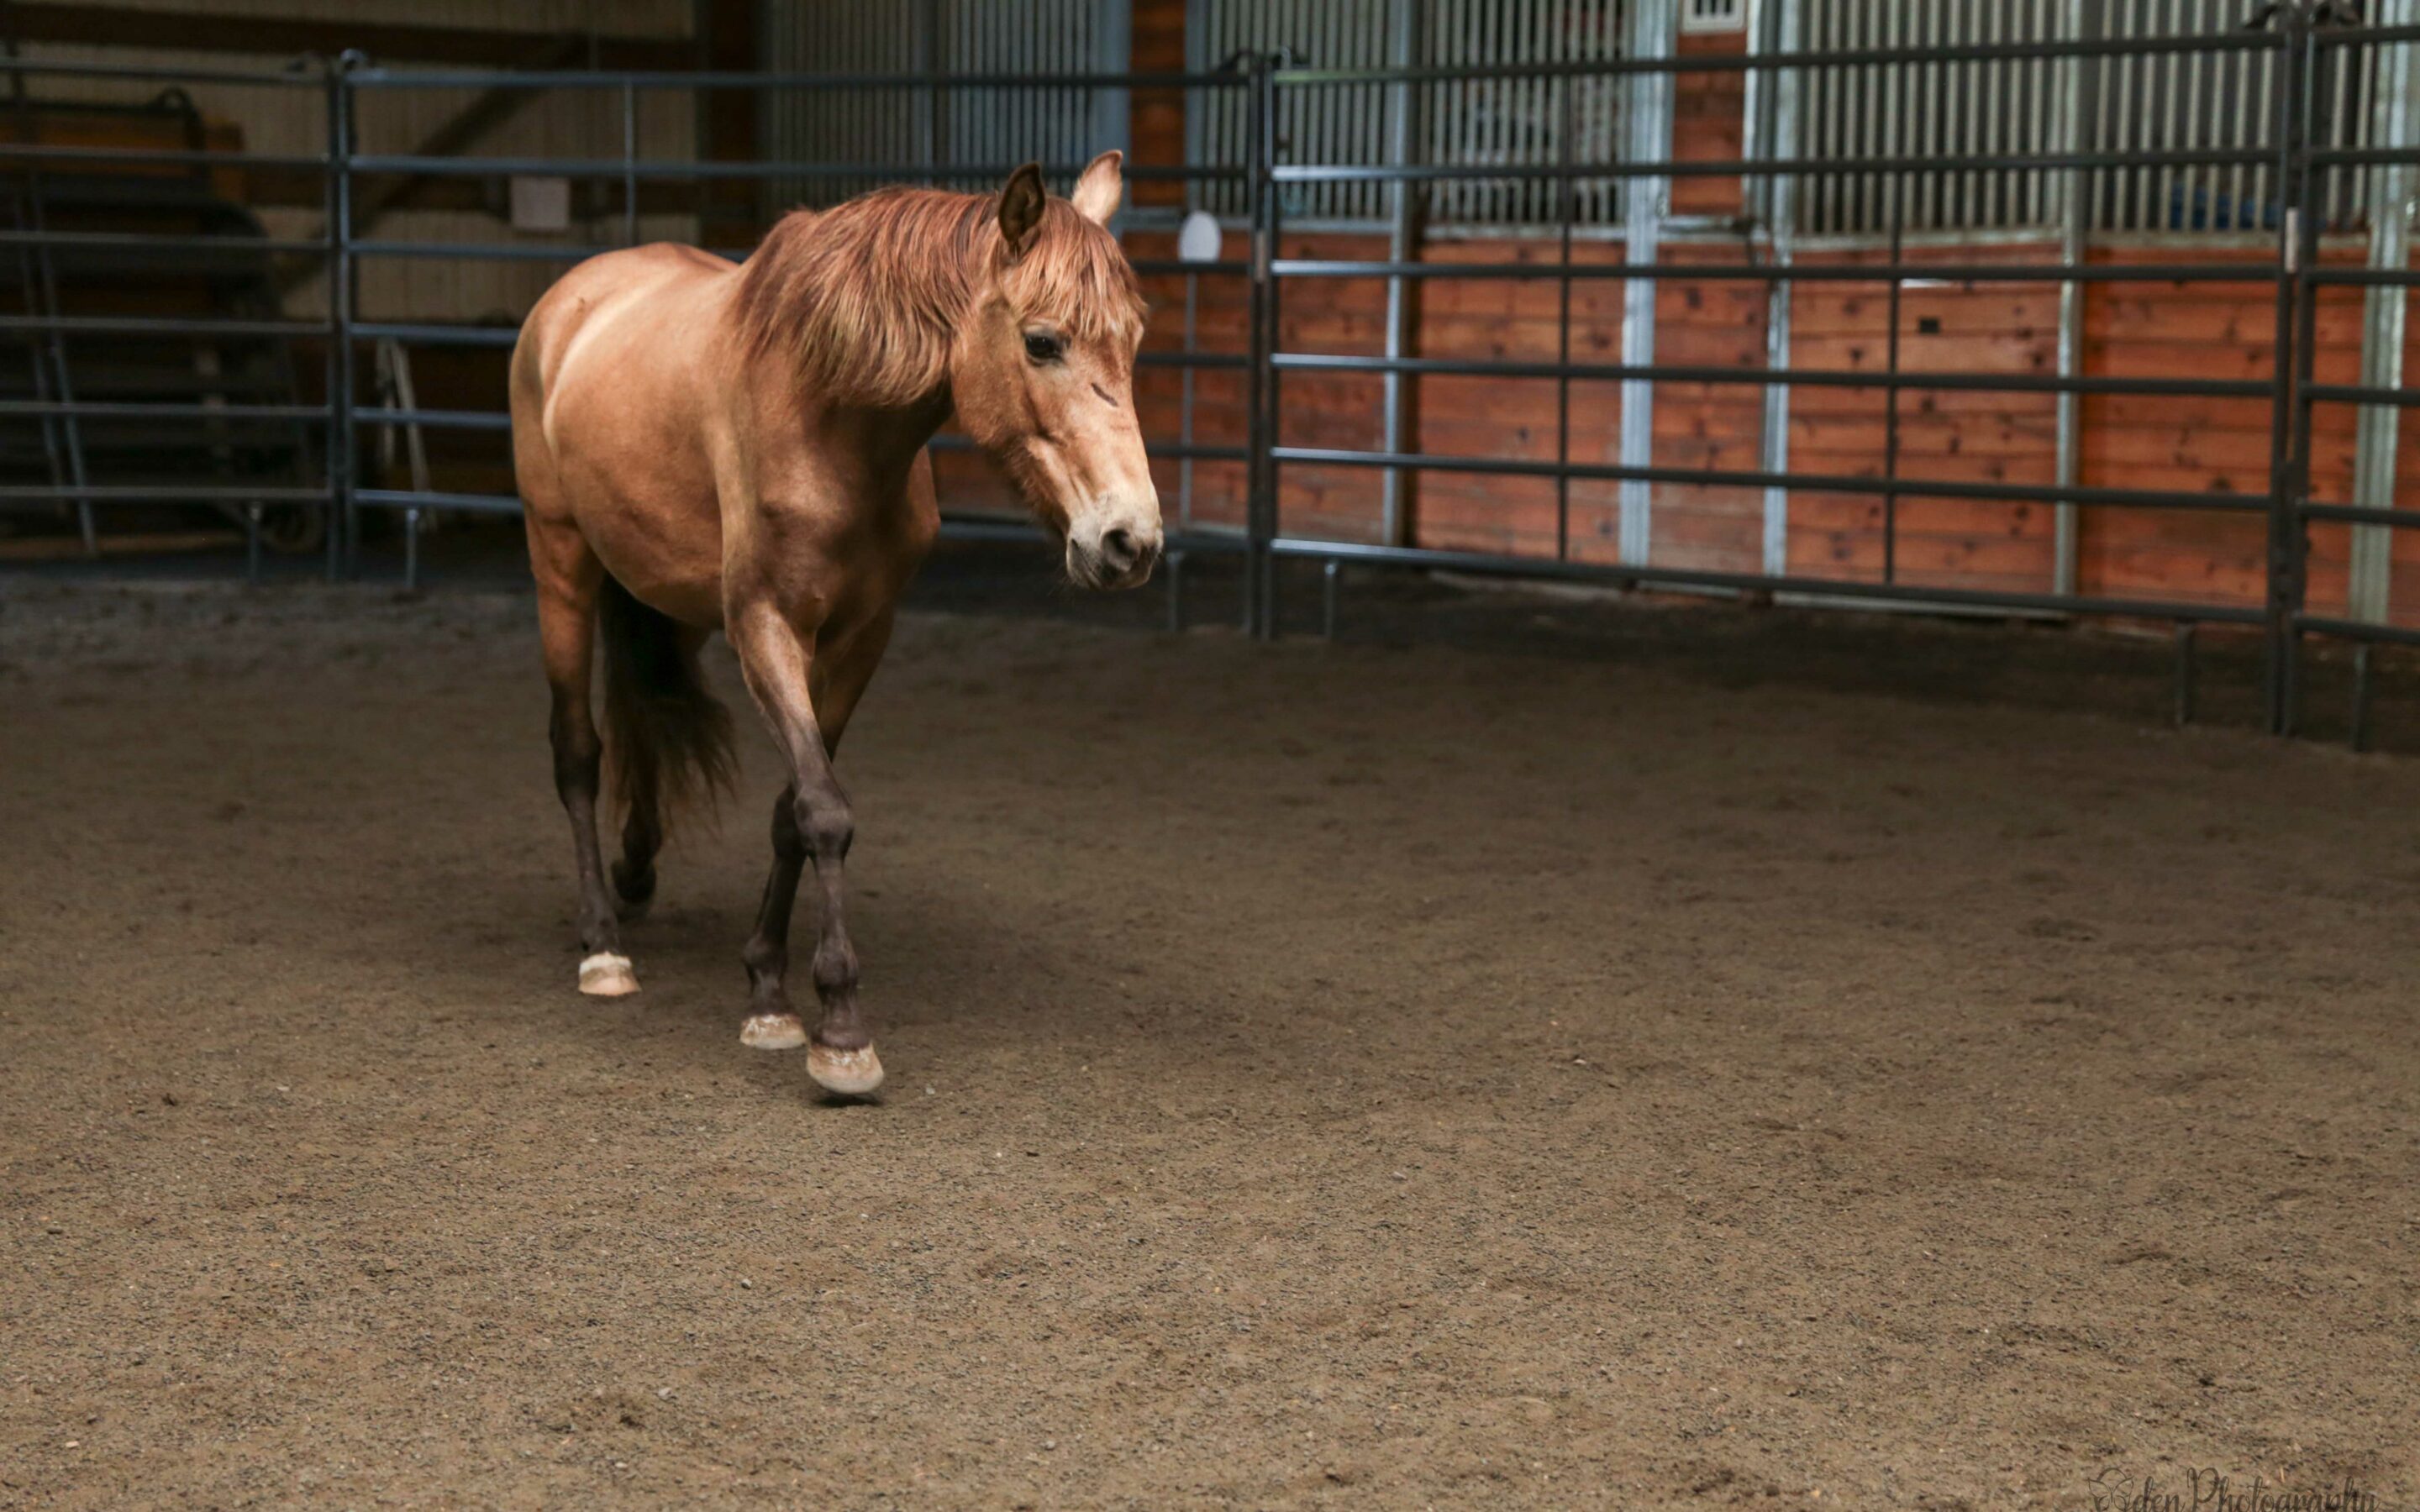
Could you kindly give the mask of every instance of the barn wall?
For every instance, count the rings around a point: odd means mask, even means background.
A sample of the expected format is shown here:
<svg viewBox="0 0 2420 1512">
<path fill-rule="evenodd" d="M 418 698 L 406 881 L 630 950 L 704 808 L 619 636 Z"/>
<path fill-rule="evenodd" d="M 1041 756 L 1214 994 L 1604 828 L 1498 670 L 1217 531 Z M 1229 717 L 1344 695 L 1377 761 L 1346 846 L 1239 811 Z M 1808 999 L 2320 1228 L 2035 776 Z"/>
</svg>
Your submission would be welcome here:
<svg viewBox="0 0 2420 1512">
<path fill-rule="evenodd" d="M 2085 286 L 2081 372 L 2104 376 L 2271 378 L 2274 357 L 2274 285 L 2253 279 L 2183 285 L 2099 284 Z M 2078 482 L 2087 486 L 2266 492 L 2272 411 L 2268 401 L 2089 396 L 2078 406 Z M 2200 512 L 2082 507 L 2075 522 L 2078 593 L 2257 606 L 2262 596 L 2266 520 Z M 2056 519 L 2051 505 L 1903 496 L 1897 506 L 1896 580 L 1948 588 L 2042 593 L 2056 578 Z M 1904 392 L 1899 403 L 1898 471 L 1902 478 L 2054 486 L 2056 401 L 2050 394 Z M 2060 292 L 2049 283 L 1909 285 L 1900 299 L 1903 370 L 2055 375 Z M 1549 379 L 1420 378 L 1407 450 L 1548 461 L 1558 455 L 1557 386 Z M 1557 285 L 1546 281 L 1420 284 L 1413 349 L 1421 356 L 1549 361 L 1564 350 Z M 1412 544 L 1541 556 L 1558 550 L 1557 492 L 1551 481 L 1439 472 L 1410 485 Z M 1650 561 L 1662 566 L 1753 573 L 1763 568 L 1764 501 L 1761 488 L 1655 486 Z M 1763 285 L 1741 281 L 1667 279 L 1657 292 L 1657 361 L 1676 364 L 1764 367 L 1767 310 Z M 1751 384 L 1657 384 L 1652 460 L 1662 467 L 1756 470 L 1763 448 L 1761 390 Z M 1879 373 L 1888 360 L 1888 285 L 1823 282 L 1795 285 L 1788 361 L 1792 367 Z M 1796 385 L 1787 404 L 1790 469 L 1847 479 L 1882 476 L 1886 454 L 1883 391 Z M 1796 489 L 1789 496 L 1783 569 L 1797 577 L 1881 580 L 1885 505 L 1880 495 Z M 1286 350 L 1374 354 L 1384 347 L 1382 282 L 1300 280 L 1285 287 L 1280 337 Z M 1381 382 L 1376 377 L 1294 374 L 1282 378 L 1282 441 L 1295 445 L 1378 449 Z M 1287 532 L 1368 541 L 1380 530 L 1378 472 L 1288 464 L 1281 471 L 1280 521 Z M 1743 74 L 1683 75 L 1675 103 L 1675 157 L 1721 162 L 1742 154 Z M 1615 280 L 1573 285 L 1568 354 L 1577 362 L 1619 360 L 1622 289 Z M 1582 463 L 1618 462 L 1619 385 L 1572 383 L 1566 455 Z M 2318 307 L 2316 368 L 2322 381 L 2356 381 L 2362 339 L 2361 292 L 2329 288 Z M 1575 480 L 1567 487 L 1568 553 L 1580 560 L 1618 560 L 1617 484 Z M 2321 406 L 2314 432 L 2313 497 L 2350 499 L 2355 422 L 2350 406 Z M 1552 237 L 1443 235 L 1420 253 L 1439 262 L 1554 261 Z M 2347 597 L 2349 530 L 2325 524 L 2312 529 L 2310 603 L 2317 613 L 2341 612 Z M 2196 241 L 2095 249 L 2094 261 L 2264 261 L 2270 247 Z M 1243 434 L 1240 376 L 1199 376 L 1197 437 L 1234 441 Z M 2420 535 L 2397 532 L 2393 557 L 2393 620 L 2420 625 Z M 1676 179 L 1675 215 L 1731 216 L 1741 209 L 1738 179 Z M 1203 346 L 1242 350 L 1242 289 L 1203 289 Z M 1195 469 L 1195 517 L 1239 522 L 1235 470 L 1202 465 Z M 1287 236 L 1286 256 L 1383 257 L 1384 237 L 1328 233 Z M 1147 372 L 1139 389 L 1148 434 L 1174 435 L 1176 376 Z M 1182 161 L 1181 107 L 1149 138 L 1137 121 L 1139 161 Z M 1183 281 L 1156 280 L 1154 347 L 1174 347 Z M 1666 261 L 1739 261 L 1738 244 L 1704 237 L 1665 242 Z M 1137 35 L 1182 24 L 1183 0 L 1139 0 Z M 2050 240 L 1992 247 L 1992 261 L 2056 263 L 2059 249 Z M 1880 251 L 1814 249 L 1802 262 L 1881 262 Z M 1576 242 L 1578 262 L 1619 261 L 1620 239 Z M 1910 260 L 1975 261 L 1973 248 L 1911 248 Z M 2350 240 L 2325 249 L 2327 260 L 2358 264 L 2363 249 Z M 1737 48 L 1734 38 L 1683 38 L 1684 50 Z M 2403 426 L 2402 456 L 2420 462 L 2420 427 Z M 1135 238 L 1139 255 L 1170 255 L 1166 239 Z M 2420 485 L 2398 485 L 2398 505 L 2420 508 Z M 2406 363 L 2420 370 L 2420 322 Z"/>
<path fill-rule="evenodd" d="M 2090 375 L 2268 377 L 2273 358 L 2273 287 L 2252 278 L 2240 283 L 2089 285 L 2084 296 L 2083 370 Z M 2091 396 L 2079 404 L 2079 480 L 2085 486 L 2257 492 L 2266 489 L 2270 415 L 2267 401 Z M 2260 518 L 2107 508 L 2078 511 L 2075 586 L 2084 594 L 2258 603 L 2267 539 Z M 1433 378 L 1414 382 L 1406 448 L 1452 455 L 1618 462 L 1619 385 L 1573 382 L 1563 428 L 1553 380 Z M 1437 472 L 1405 480 L 1408 537 L 1423 547 L 1617 560 L 1618 485 L 1575 480 L 1560 494 L 1550 481 Z M 1567 340 L 1553 281 L 1416 284 L 1410 349 L 1425 356 L 1614 362 L 1621 349 L 1622 285 L 1607 279 L 1574 282 Z M 1908 393 L 1900 397 L 1898 458 L 1900 476 L 2047 486 L 2054 482 L 2055 403 L 2046 394 Z M 2054 582 L 2056 530 L 2049 505 L 1907 497 L 1898 506 L 1897 579 L 1952 588 L 2041 591 Z M 2055 283 L 1907 286 L 1900 333 L 1905 369 L 2048 375 L 2055 369 L 2058 292 Z M 344 23 L 527 39 L 605 28 L 625 45 L 692 42 L 691 0 L 357 0 Z M 372 317 L 506 320 L 522 313 L 553 275 L 546 265 L 386 262 L 363 268 L 363 308 Z M 1655 486 L 1650 561 L 1709 571 L 1757 572 L 1765 566 L 1765 501 L 1761 488 Z M 1659 362 L 1759 370 L 1765 364 L 1766 293 L 1761 283 L 1669 278 L 1657 289 Z M 1668 467 L 1753 470 L 1764 450 L 1762 391 L 1754 384 L 1665 384 L 1654 390 L 1653 461 Z M 1869 581 L 1882 575 L 1885 506 L 1879 495 L 1799 489 L 1790 496 L 1781 560 L 1789 574 Z M 1792 470 L 1854 480 L 1884 471 L 1883 393 L 1799 384 L 1789 393 L 1787 446 Z M 1879 371 L 1890 342 L 1885 284 L 1798 284 L 1787 360 L 1795 367 Z M 1285 287 L 1280 336 L 1287 350 L 1375 355 L 1384 347 L 1384 283 L 1301 279 Z M 1292 373 L 1282 379 L 1281 442 L 1374 451 L 1381 445 L 1380 378 Z M 476 147 L 484 154 L 613 157 L 621 149 L 617 101 L 610 93 L 545 94 Z M 1383 477 L 1373 470 L 1288 465 L 1281 471 L 1280 524 L 1290 533 L 1376 540 Z M 201 107 L 256 151 L 316 151 L 324 127 L 316 92 L 195 85 Z M 1726 162 L 1742 153 L 1744 74 L 1682 75 L 1675 101 L 1675 156 Z M 380 235 L 458 241 L 512 238 L 480 187 L 458 183 L 386 222 Z M 459 90 L 364 96 L 362 141 L 372 151 L 409 151 L 473 96 Z M 1133 161 L 1140 166 L 1185 162 L 1185 92 L 1141 89 L 1131 100 Z M 417 360 L 427 402 L 477 409 L 502 397 L 492 361 L 430 353 Z M 1171 72 L 1185 67 L 1185 0 L 1135 0 L 1133 67 Z M 35 40 L 34 57 L 272 68 L 285 56 Z M 2323 295 L 2318 320 L 2320 377 L 2350 381 L 2360 368 L 2361 295 L 2339 288 Z M 1548 261 L 1559 255 L 1552 234 L 1442 234 L 1419 253 L 1440 262 Z M 640 135 L 646 155 L 679 159 L 698 152 L 696 100 L 684 92 L 648 96 Z M 1244 439 L 1242 374 L 1196 373 L 1196 440 L 1235 445 Z M 263 173 L 247 187 L 274 235 L 308 235 L 319 224 L 315 185 Z M 1245 294 L 1240 279 L 1206 278 L 1196 290 L 1201 348 L 1242 352 Z M 2314 496 L 2343 501 L 2350 490 L 2353 412 L 2322 408 L 2314 446 Z M 311 0 L 131 0 L 122 9 L 328 23 Z M 1241 524 L 1241 466 L 1203 461 L 1191 470 L 1192 517 L 1202 524 Z M 942 455 L 944 496 L 958 509 L 1014 509 L 1000 477 L 979 457 Z M 2325 525 L 2312 531 L 2312 606 L 2333 613 L 2345 602 L 2349 532 Z M 1173 369 L 1147 369 L 1137 384 L 1146 435 L 1176 436 L 1183 379 Z M 2420 532 L 2397 532 L 2391 564 L 2396 622 L 2420 625 Z M 1742 208 L 1735 177 L 1677 179 L 1673 213 L 1720 219 Z M 2108 247 L 2092 255 L 2112 260 L 2263 259 L 2269 249 L 2197 240 L 2189 247 Z M 1170 274 L 1146 281 L 1155 312 L 1148 350 L 1180 347 L 1186 280 Z M 1289 232 L 1286 256 L 1383 257 L 1382 235 Z M 653 193 L 642 226 L 648 237 L 697 239 L 700 224 L 671 193 Z M 1667 261 L 1738 261 L 1741 243 L 1704 232 L 1665 242 Z M 471 437 L 454 486 L 500 486 L 501 451 Z M 39 91 L 70 98 L 147 98 L 153 85 L 49 79 Z M 1185 202 L 1181 184 L 1136 182 L 1132 204 L 1164 214 Z M 1619 261 L 1621 240 L 1589 235 L 1572 248 L 1580 263 Z M 1137 256 L 1172 257 L 1172 237 L 1156 228 L 1128 236 Z M 619 239 L 619 210 L 605 208 L 578 233 L 602 245 Z M 1993 248 L 1993 260 L 2053 262 L 2048 241 Z M 1877 261 L 1875 251 L 1807 249 L 1801 260 Z M 296 314 L 317 313 L 325 296 L 315 281 L 290 296 Z M 1181 469 L 1167 459 L 1155 465 L 1174 506 Z M 1683 38 L 1684 50 L 1737 48 L 1731 38 Z M 1969 259 L 1969 249 L 1916 249 L 1911 258 Z M 2415 461 L 2420 427 L 2403 426 L 2402 455 Z M 2326 255 L 2358 261 L 2362 249 L 2346 243 Z M 745 142 L 743 119 L 714 150 Z"/>
</svg>

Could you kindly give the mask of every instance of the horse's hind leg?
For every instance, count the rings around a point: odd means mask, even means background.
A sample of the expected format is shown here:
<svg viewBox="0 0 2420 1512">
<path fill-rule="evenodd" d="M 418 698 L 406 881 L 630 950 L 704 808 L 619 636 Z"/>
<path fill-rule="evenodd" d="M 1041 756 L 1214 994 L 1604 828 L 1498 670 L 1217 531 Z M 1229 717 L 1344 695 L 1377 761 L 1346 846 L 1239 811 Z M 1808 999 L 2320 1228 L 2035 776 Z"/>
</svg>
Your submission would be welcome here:
<svg viewBox="0 0 2420 1512">
<path fill-rule="evenodd" d="M 626 781 L 624 795 L 628 809 L 622 833 L 622 856 L 611 867 L 611 877 L 618 903 L 619 917 L 627 921 L 644 917 L 656 892 L 657 877 L 654 863 L 663 844 L 662 797 L 658 780 Z M 687 626 L 673 626 L 679 655 L 684 662 L 692 664 L 712 632 Z"/>
<path fill-rule="evenodd" d="M 598 591 L 603 568 L 571 524 L 544 524 L 533 514 L 530 524 L 533 563 L 537 579 L 542 656 L 551 695 L 550 730 L 557 791 L 571 825 L 580 890 L 579 934 L 583 956 L 577 978 L 582 993 L 612 997 L 635 992 L 638 985 L 628 958 L 621 952 L 615 906 L 607 888 L 597 833 L 596 810 L 600 782 L 602 745 L 592 710 L 590 691 Z"/>
</svg>

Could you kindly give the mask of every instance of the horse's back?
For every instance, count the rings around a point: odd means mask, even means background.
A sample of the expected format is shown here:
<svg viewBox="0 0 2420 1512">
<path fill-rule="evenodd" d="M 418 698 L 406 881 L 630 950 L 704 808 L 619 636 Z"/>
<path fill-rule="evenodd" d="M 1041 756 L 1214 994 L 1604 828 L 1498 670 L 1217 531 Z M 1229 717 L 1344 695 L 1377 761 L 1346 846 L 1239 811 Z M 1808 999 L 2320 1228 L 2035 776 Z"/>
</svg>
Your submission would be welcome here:
<svg viewBox="0 0 2420 1512">
<path fill-rule="evenodd" d="M 662 243 L 602 255 L 576 266 L 543 296 L 525 319 L 511 367 L 511 404 L 519 488 L 535 527 L 575 528 L 610 571 L 642 599 L 692 623 L 713 616 L 719 603 L 720 533 L 708 435 L 722 367 L 722 316 L 737 265 L 693 248 Z"/>
<path fill-rule="evenodd" d="M 659 352 L 671 350 L 679 336 L 701 334 L 692 319 L 696 297 L 712 293 L 737 270 L 736 264 L 693 247 L 662 242 L 604 254 L 573 267 L 540 298 L 523 323 L 513 363 L 515 419 L 519 425 L 525 398 L 547 403 L 565 385 L 566 369 L 584 347 L 601 344 L 618 347 L 644 344 Z"/>
</svg>

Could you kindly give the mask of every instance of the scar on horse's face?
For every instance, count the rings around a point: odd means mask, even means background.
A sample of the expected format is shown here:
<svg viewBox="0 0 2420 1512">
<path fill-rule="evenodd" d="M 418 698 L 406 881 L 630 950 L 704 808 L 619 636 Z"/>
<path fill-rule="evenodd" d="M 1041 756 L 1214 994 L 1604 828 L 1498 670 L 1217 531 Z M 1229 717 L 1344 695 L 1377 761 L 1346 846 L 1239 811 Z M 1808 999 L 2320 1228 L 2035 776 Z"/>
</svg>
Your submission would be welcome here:
<svg viewBox="0 0 2420 1512">
<path fill-rule="evenodd" d="M 1004 466 L 1035 515 L 1063 538 L 1067 577 L 1080 586 L 1106 590 L 1139 586 L 1148 579 L 1162 547 L 1161 513 L 1133 406 L 1132 378 L 1140 324 L 1126 312 L 1088 309 L 1082 301 L 1121 297 L 1097 276 L 1108 224 L 1121 201 L 1123 153 L 1111 150 L 1092 161 L 1063 207 L 1052 206 L 1034 163 L 1016 169 L 1001 193 L 996 219 L 1001 241 L 988 281 L 953 350 L 953 389 L 961 424 Z"/>
</svg>

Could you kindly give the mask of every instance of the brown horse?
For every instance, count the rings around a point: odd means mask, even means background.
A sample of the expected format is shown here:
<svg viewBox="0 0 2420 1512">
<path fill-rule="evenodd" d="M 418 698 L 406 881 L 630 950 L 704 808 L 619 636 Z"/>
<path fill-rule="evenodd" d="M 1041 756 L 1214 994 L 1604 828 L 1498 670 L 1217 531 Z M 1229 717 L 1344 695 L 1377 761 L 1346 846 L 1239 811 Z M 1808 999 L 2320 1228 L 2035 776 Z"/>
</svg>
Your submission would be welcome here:
<svg viewBox="0 0 2420 1512">
<path fill-rule="evenodd" d="M 772 817 L 773 866 L 744 960 L 752 989 L 742 1042 L 769 1051 L 806 1045 L 813 1078 L 836 1093 L 870 1093 L 883 1074 L 857 1000 L 859 964 L 845 929 L 843 867 L 854 826 L 831 758 L 890 638 L 895 606 L 939 529 L 927 441 L 952 414 L 1062 542 L 1068 577 L 1088 588 L 1134 587 L 1148 578 L 1162 541 L 1158 503 L 1132 405 L 1132 374 L 1144 312 L 1132 270 L 1106 225 L 1122 195 L 1121 155 L 1111 151 L 1086 168 L 1068 201 L 1047 197 L 1036 166 L 1019 168 L 998 196 L 895 189 L 783 220 L 742 268 L 691 248 L 662 244 L 604 255 L 578 266 L 542 298 L 524 325 L 511 365 L 512 436 L 538 599 L 557 790 L 571 821 L 580 887 L 581 991 L 616 996 L 638 988 L 617 925 L 650 901 L 669 807 L 683 795 L 729 779 L 729 719 L 701 684 L 696 654 L 712 630 L 723 631 L 791 775 Z M 822 1015 L 810 1038 L 783 986 L 789 920 L 803 866 L 812 862 L 823 894 L 813 974 Z M 590 706 L 592 646 L 601 627 L 615 786 L 627 814 L 609 894 L 595 826 L 602 743 Z"/>
</svg>

